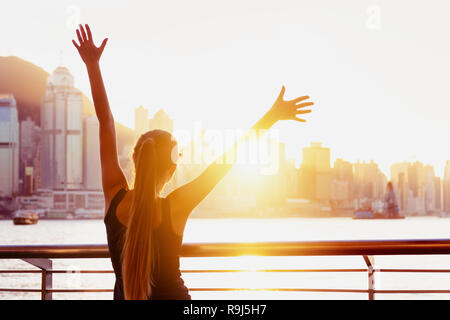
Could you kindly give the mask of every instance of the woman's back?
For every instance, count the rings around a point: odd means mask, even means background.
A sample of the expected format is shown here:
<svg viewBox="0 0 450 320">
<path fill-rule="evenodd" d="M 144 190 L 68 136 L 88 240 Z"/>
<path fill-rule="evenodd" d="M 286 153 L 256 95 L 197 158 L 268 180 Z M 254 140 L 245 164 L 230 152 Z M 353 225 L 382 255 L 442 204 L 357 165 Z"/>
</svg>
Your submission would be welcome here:
<svg viewBox="0 0 450 320">
<path fill-rule="evenodd" d="M 155 231 L 155 246 L 158 251 L 158 270 L 154 276 L 154 286 L 152 285 L 152 291 L 150 299 L 163 299 L 167 300 L 178 299 L 189 299 L 191 298 L 185 285 L 181 277 L 181 273 L 179 269 L 179 259 L 182 241 L 182 236 L 176 234 L 173 229 L 171 222 L 170 202 L 164 197 L 161 202 L 162 206 L 162 216 L 161 222 Z M 125 239 L 127 227 L 119 221 L 116 214 L 117 208 L 128 192 L 124 189 L 120 189 L 111 202 L 104 221 L 106 228 L 109 249 L 112 263 L 116 277 L 116 281 L 114 289 L 114 299 L 119 300 L 124 299 L 121 257 Z"/>
</svg>

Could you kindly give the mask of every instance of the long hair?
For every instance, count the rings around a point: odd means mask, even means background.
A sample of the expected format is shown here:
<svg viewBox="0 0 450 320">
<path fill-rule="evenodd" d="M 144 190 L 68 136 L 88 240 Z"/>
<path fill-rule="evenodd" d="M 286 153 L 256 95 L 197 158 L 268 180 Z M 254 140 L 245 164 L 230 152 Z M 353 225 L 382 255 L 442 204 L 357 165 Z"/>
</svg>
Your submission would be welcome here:
<svg viewBox="0 0 450 320">
<path fill-rule="evenodd" d="M 156 217 L 161 209 L 159 194 L 161 186 L 168 181 L 163 181 L 170 156 L 168 159 L 164 146 L 172 141 L 172 136 L 168 132 L 160 130 L 154 130 L 148 132 L 140 137 L 134 149 L 135 175 L 134 191 L 130 208 L 130 215 L 122 255 L 122 270 L 125 300 L 144 300 L 149 298 L 151 294 L 151 285 L 155 286 L 155 275 L 158 270 L 158 251 L 155 245 L 155 228 Z"/>
</svg>

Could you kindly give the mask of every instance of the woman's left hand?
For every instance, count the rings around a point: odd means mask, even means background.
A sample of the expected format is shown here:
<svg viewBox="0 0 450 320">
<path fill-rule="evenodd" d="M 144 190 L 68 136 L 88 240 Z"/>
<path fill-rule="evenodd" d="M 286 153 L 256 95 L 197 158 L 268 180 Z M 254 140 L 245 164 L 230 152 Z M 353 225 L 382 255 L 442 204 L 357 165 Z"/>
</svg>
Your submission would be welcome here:
<svg viewBox="0 0 450 320">
<path fill-rule="evenodd" d="M 306 114 L 311 112 L 311 110 L 305 110 L 302 108 L 309 107 L 315 104 L 312 102 L 304 102 L 311 98 L 308 96 L 304 96 L 291 100 L 284 100 L 285 87 L 283 86 L 279 95 L 269 112 L 270 116 L 272 117 L 275 122 L 281 120 L 293 120 L 301 122 L 306 122 L 306 120 L 298 117 L 299 115 Z"/>
</svg>

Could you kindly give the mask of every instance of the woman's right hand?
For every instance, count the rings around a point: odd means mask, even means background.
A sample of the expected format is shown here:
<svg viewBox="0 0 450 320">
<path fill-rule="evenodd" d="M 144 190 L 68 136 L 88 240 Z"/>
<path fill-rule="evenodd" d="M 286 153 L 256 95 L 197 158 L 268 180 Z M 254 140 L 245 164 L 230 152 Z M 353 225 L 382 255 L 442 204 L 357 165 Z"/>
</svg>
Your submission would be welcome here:
<svg viewBox="0 0 450 320">
<path fill-rule="evenodd" d="M 79 42 L 79 45 L 75 40 L 71 40 L 77 49 L 82 59 L 87 66 L 94 64 L 98 64 L 99 61 L 108 40 L 108 38 L 105 38 L 100 46 L 101 47 L 96 47 L 94 43 L 91 31 L 88 25 L 85 25 L 87 31 L 85 31 L 84 27 L 80 24 L 78 29 L 76 31 Z"/>
</svg>

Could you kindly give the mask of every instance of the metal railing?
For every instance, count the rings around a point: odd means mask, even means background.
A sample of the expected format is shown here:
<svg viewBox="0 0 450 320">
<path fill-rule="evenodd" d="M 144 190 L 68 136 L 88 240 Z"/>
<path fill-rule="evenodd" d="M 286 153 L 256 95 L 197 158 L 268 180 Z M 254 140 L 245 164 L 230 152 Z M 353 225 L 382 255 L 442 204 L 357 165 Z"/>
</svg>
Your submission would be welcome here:
<svg viewBox="0 0 450 320">
<path fill-rule="evenodd" d="M 450 269 L 375 269 L 374 256 L 379 255 L 450 255 L 450 239 L 431 239 L 429 240 L 381 240 L 359 241 L 318 241 L 296 242 L 266 242 L 244 243 L 191 243 L 182 245 L 181 257 L 225 257 L 250 256 L 362 256 L 368 268 L 360 269 L 269 269 L 251 270 L 254 272 L 366 272 L 368 277 L 368 284 L 367 289 L 339 289 L 285 288 L 190 288 L 190 291 L 223 291 L 246 290 L 271 291 L 306 292 L 351 293 L 368 293 L 368 299 L 373 300 L 376 294 L 415 293 L 434 293 L 443 294 L 450 293 L 450 289 L 446 290 L 379 290 L 375 288 L 375 274 L 383 272 L 428 273 L 450 273 Z M 47 245 L 41 246 L 31 245 L 29 246 L 0 246 L 0 259 L 20 259 L 40 269 L 41 270 L 0 270 L 0 274 L 10 274 L 41 273 L 41 288 L 30 289 L 14 288 L 0 288 L 0 292 L 29 292 L 40 293 L 43 300 L 53 299 L 52 293 L 85 292 L 112 292 L 112 289 L 53 289 L 53 274 L 77 272 L 83 274 L 89 274 L 113 273 L 113 270 L 53 270 L 53 259 L 75 259 L 109 258 L 109 253 L 106 245 Z M 182 273 L 211 273 L 245 272 L 249 270 L 215 270 L 181 270 Z"/>
</svg>

